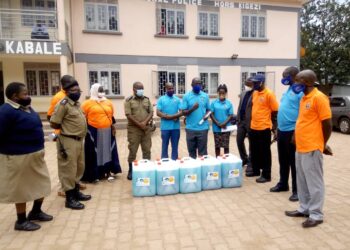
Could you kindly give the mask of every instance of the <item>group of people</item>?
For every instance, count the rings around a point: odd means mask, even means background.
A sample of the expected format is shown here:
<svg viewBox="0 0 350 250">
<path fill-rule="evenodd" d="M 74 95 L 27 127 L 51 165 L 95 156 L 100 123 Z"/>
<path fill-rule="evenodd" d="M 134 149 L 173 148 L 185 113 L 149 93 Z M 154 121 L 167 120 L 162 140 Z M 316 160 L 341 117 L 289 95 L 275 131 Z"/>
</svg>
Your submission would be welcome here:
<svg viewBox="0 0 350 250">
<path fill-rule="evenodd" d="M 265 75 L 257 75 L 246 80 L 246 90 L 241 93 L 237 116 L 234 115 L 232 103 L 227 99 L 228 90 L 226 84 L 220 84 L 217 89 L 218 97 L 210 103 L 209 96 L 203 90 L 203 84 L 200 78 L 194 78 L 191 83 L 192 89 L 180 100 L 175 94 L 175 86 L 171 83 L 165 83 L 165 94 L 157 101 L 157 116 L 161 118 L 160 126 L 162 142 L 161 158 L 169 158 L 168 149 L 170 142 L 172 150 L 170 159 L 176 160 L 179 156 L 178 149 L 180 134 L 180 118 L 184 117 L 188 153 L 190 157 L 195 158 L 208 154 L 207 149 L 209 117 L 212 121 L 216 156 L 220 156 L 222 147 L 225 154 L 229 153 L 230 133 L 227 128 L 237 120 L 237 145 L 248 177 L 257 176 L 257 183 L 271 182 L 271 131 L 277 140 L 280 169 L 280 181 L 269 191 L 280 192 L 289 190 L 288 182 L 290 169 L 292 173 L 292 192 L 291 201 L 300 201 L 298 210 L 285 212 L 288 217 L 309 217 L 302 225 L 306 227 L 312 227 L 324 222 L 322 209 L 324 200 L 323 165 L 322 153 L 332 155 L 331 149 L 326 145 L 332 130 L 330 106 L 328 98 L 315 88 L 316 74 L 310 70 L 299 71 L 296 67 L 288 67 L 283 73 L 282 84 L 289 86 L 279 105 L 273 92 L 265 86 Z M 115 135 L 116 131 L 113 104 L 106 98 L 103 86 L 97 83 L 91 86 L 90 97 L 80 105 L 79 100 L 81 92 L 78 82 L 72 76 L 66 75 L 61 78 L 61 89 L 52 100 L 48 115 L 51 127 L 55 129 L 55 139 L 57 148 L 58 174 L 65 201 L 65 207 L 73 209 L 84 209 L 84 204 L 80 201 L 89 201 L 92 197 L 79 191 L 84 187 L 80 181 L 95 183 L 102 179 L 113 180 L 121 171 Z M 40 225 L 32 221 L 49 221 L 54 218 L 41 210 L 44 197 L 50 194 L 51 188 L 50 178 L 44 158 L 44 135 L 40 116 L 31 108 L 31 101 L 24 83 L 12 82 L 6 88 L 7 102 L 0 107 L 0 170 L 0 203 L 15 203 L 17 214 L 15 230 L 31 231 L 39 229 Z M 127 134 L 129 153 L 128 158 L 129 168 L 127 179 L 132 180 L 132 166 L 141 144 L 142 158 L 151 160 L 153 106 L 149 98 L 144 95 L 144 85 L 136 81 L 133 85 L 133 95 L 127 98 L 124 105 L 125 114 L 128 121 Z M 34 201 L 32 210 L 26 216 L 26 202 Z M 245 147 L 245 137 L 249 140 L 248 154 Z"/>
<path fill-rule="evenodd" d="M 292 194 L 289 198 L 290 201 L 299 201 L 300 205 L 296 211 L 285 211 L 286 215 L 292 217 L 308 217 L 302 224 L 303 228 L 313 227 L 323 222 L 324 183 L 323 178 L 323 154 L 332 155 L 332 151 L 327 144 L 332 131 L 331 112 L 328 98 L 316 88 L 317 82 L 316 74 L 310 70 L 299 71 L 297 67 L 287 67 L 283 73 L 281 83 L 288 87 L 282 97 L 279 106 L 273 93 L 265 85 L 265 79 L 262 74 L 248 79 L 245 84 L 247 87 L 246 91 L 242 92 L 237 113 L 238 128 L 237 133 L 237 144 L 243 163 L 246 167 L 246 177 L 260 176 L 255 182 L 262 183 L 271 182 L 271 145 L 276 139 L 278 152 L 280 178 L 278 183 L 269 192 L 280 192 L 289 191 L 289 172 L 292 176 Z M 247 154 L 244 142 L 247 137 L 249 141 L 249 150 Z M 274 136 L 271 142 L 271 131 Z"/>
</svg>

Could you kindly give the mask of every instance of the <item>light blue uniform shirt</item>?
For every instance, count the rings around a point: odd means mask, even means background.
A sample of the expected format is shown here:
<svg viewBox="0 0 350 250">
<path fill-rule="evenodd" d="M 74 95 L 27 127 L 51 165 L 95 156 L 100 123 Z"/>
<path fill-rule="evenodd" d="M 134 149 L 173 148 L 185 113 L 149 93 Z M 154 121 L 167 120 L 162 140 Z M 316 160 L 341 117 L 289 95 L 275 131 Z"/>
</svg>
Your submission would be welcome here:
<svg viewBox="0 0 350 250">
<path fill-rule="evenodd" d="M 224 101 L 220 101 L 220 99 L 219 98 L 212 101 L 210 108 L 216 120 L 220 123 L 221 123 L 227 120 L 228 116 L 233 115 L 233 106 L 231 102 L 229 100 L 225 99 Z M 214 122 L 212 124 L 213 128 L 213 132 L 221 132 L 221 128 L 219 128 Z"/>
<path fill-rule="evenodd" d="M 192 90 L 184 95 L 182 102 L 181 107 L 182 110 L 186 110 L 191 109 L 196 102 L 199 104 L 199 107 L 189 115 L 186 118 L 186 129 L 199 131 L 204 130 L 209 130 L 209 124 L 208 120 L 204 121 L 201 125 L 199 123 L 208 110 L 210 110 L 209 96 L 204 92 L 202 91 L 201 90 L 199 94 L 195 94 Z"/>
<path fill-rule="evenodd" d="M 168 95 L 165 95 L 160 97 L 157 103 L 157 109 L 161 112 L 168 115 L 173 115 L 179 112 L 181 103 L 181 100 L 176 96 L 169 97 Z M 175 122 L 175 120 L 167 120 L 162 118 L 161 120 L 160 127 L 161 130 L 169 130 L 180 129 L 180 122 L 178 118 Z"/>
<path fill-rule="evenodd" d="M 291 131 L 295 130 L 295 127 L 299 112 L 300 101 L 304 95 L 303 91 L 299 94 L 295 94 L 292 90 L 290 86 L 288 89 L 283 95 L 281 99 L 279 108 L 278 113 L 277 122 L 278 120 L 278 129 L 281 131 Z"/>
</svg>

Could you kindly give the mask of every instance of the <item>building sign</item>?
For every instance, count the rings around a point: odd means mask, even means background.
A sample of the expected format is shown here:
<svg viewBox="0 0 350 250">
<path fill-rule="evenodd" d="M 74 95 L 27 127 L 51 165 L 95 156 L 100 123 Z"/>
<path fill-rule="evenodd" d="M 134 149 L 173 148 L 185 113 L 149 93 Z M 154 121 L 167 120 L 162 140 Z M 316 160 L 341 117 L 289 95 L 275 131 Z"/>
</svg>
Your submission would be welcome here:
<svg viewBox="0 0 350 250">
<path fill-rule="evenodd" d="M 19 54 L 28 55 L 62 55 L 63 52 L 62 47 L 62 43 L 57 42 L 53 42 L 31 41 L 16 41 L 7 40 L 3 41 L 0 41 L 0 53 L 10 54 L 14 54 L 19 55 Z"/>
<path fill-rule="evenodd" d="M 147 0 L 145 1 L 159 3 L 164 3 L 180 5 L 188 5 L 207 6 L 221 8 L 235 8 L 247 10 L 261 10 L 261 4 L 256 3 L 252 3 L 238 2 L 240 3 L 225 1 L 220 1 L 200 0 Z"/>
</svg>

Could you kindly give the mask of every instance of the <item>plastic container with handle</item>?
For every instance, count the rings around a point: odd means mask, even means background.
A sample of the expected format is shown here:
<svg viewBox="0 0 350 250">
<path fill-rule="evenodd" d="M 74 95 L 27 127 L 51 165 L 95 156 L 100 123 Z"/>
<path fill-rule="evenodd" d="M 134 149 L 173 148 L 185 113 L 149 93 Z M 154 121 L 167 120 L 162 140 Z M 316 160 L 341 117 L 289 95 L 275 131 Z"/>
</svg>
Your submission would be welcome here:
<svg viewBox="0 0 350 250">
<path fill-rule="evenodd" d="M 201 162 L 192 158 L 188 157 L 185 157 L 180 160 L 178 160 L 180 169 L 179 172 L 180 178 L 179 176 L 180 186 L 180 193 L 192 193 L 199 192 L 202 190 L 201 175 Z"/>
<path fill-rule="evenodd" d="M 236 156 L 232 154 L 226 154 L 222 156 L 217 157 L 219 158 L 217 159 L 221 162 L 222 178 L 222 185 L 224 188 L 228 188 L 241 187 L 243 178 L 242 177 L 243 172 L 242 167 L 242 160 Z"/>
<path fill-rule="evenodd" d="M 207 190 L 218 189 L 222 187 L 221 172 L 221 163 L 219 160 L 214 157 L 207 155 L 200 158 L 201 165 L 202 181 L 202 190 Z"/>
<path fill-rule="evenodd" d="M 140 161 L 135 161 L 131 164 L 133 164 L 133 171 L 132 188 L 133 196 L 137 197 L 141 197 L 152 196 L 156 195 L 156 170 L 155 166 L 153 162 L 149 160 L 138 160 Z"/>
<path fill-rule="evenodd" d="M 178 162 L 167 158 L 165 158 L 155 162 L 156 166 L 157 186 L 157 194 L 160 195 L 168 195 L 175 194 L 179 193 L 179 169 Z"/>
</svg>

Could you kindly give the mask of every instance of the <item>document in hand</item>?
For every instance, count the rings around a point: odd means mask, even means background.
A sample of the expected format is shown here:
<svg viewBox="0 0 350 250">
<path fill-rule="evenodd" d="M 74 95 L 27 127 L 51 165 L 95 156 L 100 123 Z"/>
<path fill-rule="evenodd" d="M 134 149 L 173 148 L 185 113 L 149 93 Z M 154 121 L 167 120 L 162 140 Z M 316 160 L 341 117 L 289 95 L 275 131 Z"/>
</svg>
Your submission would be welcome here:
<svg viewBox="0 0 350 250">
<path fill-rule="evenodd" d="M 225 129 L 221 129 L 221 132 L 227 132 L 236 131 L 237 129 L 237 125 L 229 125 L 231 126 L 227 126 Z"/>
</svg>

